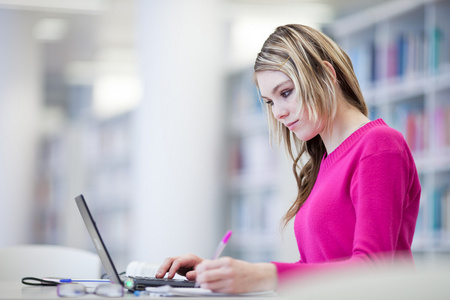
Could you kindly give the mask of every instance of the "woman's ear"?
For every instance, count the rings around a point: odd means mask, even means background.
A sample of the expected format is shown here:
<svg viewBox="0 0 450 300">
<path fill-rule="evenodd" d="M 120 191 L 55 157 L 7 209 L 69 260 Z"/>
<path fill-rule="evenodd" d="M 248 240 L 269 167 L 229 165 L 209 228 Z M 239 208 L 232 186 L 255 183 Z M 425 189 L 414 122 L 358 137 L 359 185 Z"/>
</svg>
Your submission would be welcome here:
<svg viewBox="0 0 450 300">
<path fill-rule="evenodd" d="M 333 76 L 333 83 L 336 84 L 337 82 L 337 78 L 335 70 L 333 66 L 329 62 L 324 60 L 323 62 L 324 64 L 329 70 Z"/>
</svg>

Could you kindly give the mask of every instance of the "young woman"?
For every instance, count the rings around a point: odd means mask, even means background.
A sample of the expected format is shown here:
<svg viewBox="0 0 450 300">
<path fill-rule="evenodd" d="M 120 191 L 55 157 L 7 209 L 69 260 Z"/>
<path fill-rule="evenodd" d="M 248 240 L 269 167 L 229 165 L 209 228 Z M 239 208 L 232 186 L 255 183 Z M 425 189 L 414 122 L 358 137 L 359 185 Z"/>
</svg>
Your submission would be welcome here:
<svg viewBox="0 0 450 300">
<path fill-rule="evenodd" d="M 393 262 L 399 260 L 413 262 L 411 247 L 418 212 L 421 189 L 414 161 L 406 142 L 400 133 L 392 129 L 381 119 L 370 121 L 367 116 L 368 112 L 349 58 L 330 38 L 315 29 L 301 25 L 286 25 L 278 28 L 269 36 L 257 57 L 254 68 L 254 77 L 262 98 L 267 105 L 272 138 L 279 143 L 283 142 L 293 160 L 293 169 L 298 187 L 298 196 L 284 217 L 285 224 L 294 218 L 294 228 L 301 260 L 294 263 L 250 263 L 226 257 L 213 261 L 203 259 L 191 254 L 183 256 L 167 258 L 159 269 L 157 277 L 162 277 L 168 272 L 169 279 L 178 273 L 198 282 L 200 286 L 217 292 L 236 293 L 275 290 L 279 281 L 306 276 L 314 272 L 363 265 L 375 265 Z"/>
</svg>

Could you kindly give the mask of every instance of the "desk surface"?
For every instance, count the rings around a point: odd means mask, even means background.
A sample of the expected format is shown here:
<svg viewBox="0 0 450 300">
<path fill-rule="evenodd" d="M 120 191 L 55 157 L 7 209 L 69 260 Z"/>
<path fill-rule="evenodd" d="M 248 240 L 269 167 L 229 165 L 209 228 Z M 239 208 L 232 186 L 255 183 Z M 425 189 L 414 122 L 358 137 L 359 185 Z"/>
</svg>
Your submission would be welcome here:
<svg viewBox="0 0 450 300">
<path fill-rule="evenodd" d="M 63 299 L 58 297 L 56 291 L 56 287 L 32 286 L 25 285 L 18 281 L 0 281 L 0 299 Z M 93 295 L 87 295 L 82 299 L 97 298 L 97 296 Z"/>
<path fill-rule="evenodd" d="M 22 284 L 20 281 L 0 281 L 0 300 L 7 299 L 84 299 L 100 299 L 103 298 L 95 295 L 87 295 L 82 297 L 76 298 L 58 298 L 56 291 L 56 287 L 52 287 L 30 286 Z M 187 297 L 190 299 L 199 299 L 203 300 L 212 299 L 218 299 L 222 300 L 231 299 L 235 300 L 244 299 L 248 300 L 249 298 L 254 299 L 259 298 L 263 298 L 268 299 L 268 296 L 256 297 L 244 297 Z M 131 293 L 126 293 L 125 298 L 138 298 Z M 139 298 L 161 298 L 161 297 L 139 296 Z M 116 298 L 106 298 L 109 299 L 118 299 Z M 181 297 L 174 297 L 179 299 Z"/>
</svg>

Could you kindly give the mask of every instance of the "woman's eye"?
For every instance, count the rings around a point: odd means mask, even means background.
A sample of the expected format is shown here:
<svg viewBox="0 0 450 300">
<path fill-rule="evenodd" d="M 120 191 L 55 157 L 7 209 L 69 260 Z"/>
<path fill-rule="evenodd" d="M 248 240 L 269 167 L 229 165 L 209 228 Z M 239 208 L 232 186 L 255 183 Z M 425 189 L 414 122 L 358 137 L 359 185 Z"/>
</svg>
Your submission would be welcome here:
<svg viewBox="0 0 450 300">
<path fill-rule="evenodd" d="M 285 98 L 286 98 L 291 94 L 292 90 L 287 90 L 289 91 L 285 91 L 281 93 L 281 96 Z"/>
<path fill-rule="evenodd" d="M 273 101 L 269 100 L 267 100 L 266 103 L 267 105 L 272 106 L 273 106 Z"/>
</svg>

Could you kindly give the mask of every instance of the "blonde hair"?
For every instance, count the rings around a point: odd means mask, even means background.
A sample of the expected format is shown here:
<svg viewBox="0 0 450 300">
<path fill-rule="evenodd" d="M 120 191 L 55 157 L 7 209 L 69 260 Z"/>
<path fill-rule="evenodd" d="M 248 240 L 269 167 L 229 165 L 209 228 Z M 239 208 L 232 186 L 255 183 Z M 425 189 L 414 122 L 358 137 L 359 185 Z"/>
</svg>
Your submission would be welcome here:
<svg viewBox="0 0 450 300">
<path fill-rule="evenodd" d="M 254 67 L 255 81 L 257 86 L 256 73 L 262 71 L 280 71 L 287 75 L 293 82 L 297 96 L 299 100 L 298 109 L 306 111 L 312 120 L 319 122 L 325 122 L 324 127 L 330 130 L 337 110 L 337 93 L 341 91 L 346 101 L 351 105 L 359 109 L 364 115 L 368 116 L 368 111 L 350 60 L 346 53 L 330 38 L 317 30 L 303 25 L 291 24 L 278 27 L 265 42 L 260 52 L 257 56 Z M 293 160 L 293 170 L 298 186 L 298 193 L 296 199 L 283 218 L 285 225 L 295 216 L 308 197 L 315 183 L 323 157 L 326 153 L 326 149 L 320 136 L 318 135 L 307 141 L 301 141 L 293 134 L 268 111 L 267 115 L 269 123 L 271 141 L 280 144 L 283 139 L 288 154 Z M 329 62 L 336 72 L 336 78 L 328 66 L 323 61 Z M 307 160 L 302 166 L 300 160 L 305 153 Z M 336 88 L 335 79 L 340 87 L 340 91 Z"/>
</svg>

